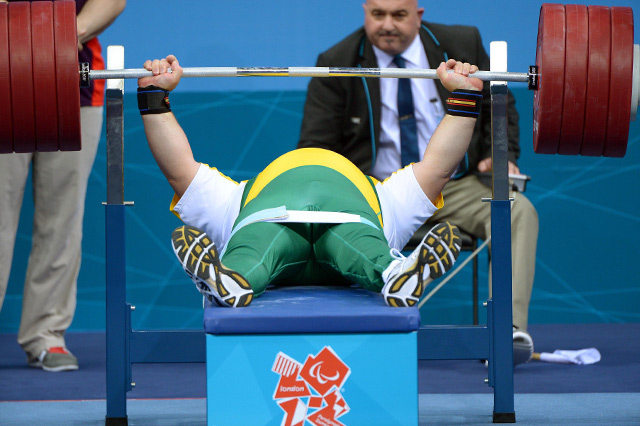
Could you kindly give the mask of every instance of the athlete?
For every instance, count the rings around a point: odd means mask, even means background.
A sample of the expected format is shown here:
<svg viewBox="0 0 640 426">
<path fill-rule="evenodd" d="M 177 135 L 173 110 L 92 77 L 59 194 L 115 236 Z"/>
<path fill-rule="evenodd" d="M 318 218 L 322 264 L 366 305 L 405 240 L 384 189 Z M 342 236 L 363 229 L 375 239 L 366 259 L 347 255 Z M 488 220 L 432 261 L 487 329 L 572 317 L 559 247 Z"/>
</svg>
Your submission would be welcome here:
<svg viewBox="0 0 640 426">
<path fill-rule="evenodd" d="M 452 59 L 439 65 L 437 75 L 452 94 L 449 111 L 434 134 L 421 161 L 409 165 L 382 182 L 366 176 L 351 162 L 337 153 L 317 148 L 300 149 L 284 154 L 249 181 L 236 183 L 210 166 L 195 161 L 186 135 L 171 112 L 168 95 L 180 82 L 182 70 L 175 56 L 171 55 L 164 59 L 144 62 L 144 68 L 153 72 L 152 76 L 139 78 L 138 101 L 149 145 L 156 161 L 175 192 L 171 207 L 185 224 L 172 233 L 172 242 L 175 253 L 201 293 L 222 306 L 242 307 L 248 305 L 270 285 L 356 283 L 368 290 L 380 292 L 389 306 L 414 306 L 419 300 L 427 284 L 450 269 L 460 252 L 460 236 L 455 226 L 445 223 L 436 225 L 406 259 L 399 251 L 419 226 L 444 204 L 441 191 L 466 152 L 480 107 L 482 81 L 469 77 L 478 67 Z"/>
</svg>

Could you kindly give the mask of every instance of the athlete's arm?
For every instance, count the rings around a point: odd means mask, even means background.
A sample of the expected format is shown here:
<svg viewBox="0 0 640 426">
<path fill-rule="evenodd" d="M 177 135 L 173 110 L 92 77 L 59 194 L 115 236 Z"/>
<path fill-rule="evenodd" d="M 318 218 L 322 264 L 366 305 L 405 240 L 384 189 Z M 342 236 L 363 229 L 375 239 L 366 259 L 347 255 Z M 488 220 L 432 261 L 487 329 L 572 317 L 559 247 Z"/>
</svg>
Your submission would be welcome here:
<svg viewBox="0 0 640 426">
<path fill-rule="evenodd" d="M 431 202 L 435 203 L 439 195 L 467 151 L 476 122 L 475 118 L 448 115 L 447 113 L 433 134 L 421 161 L 413 164 L 413 170 L 420 186 Z M 468 76 L 479 69 L 475 66 L 450 59 L 445 63 L 441 63 L 437 70 L 437 74 L 444 86 L 451 92 L 458 89 L 471 90 L 481 92 L 482 88 L 482 81 Z"/>
<path fill-rule="evenodd" d="M 146 135 L 150 149 L 158 165 L 178 197 L 182 196 L 198 171 L 200 164 L 195 160 L 188 139 L 172 112 L 167 113 L 142 115 Z M 165 59 L 152 61 L 148 59 L 144 64 L 144 68 L 151 71 L 154 76 L 139 78 L 138 83 L 139 88 L 153 85 L 169 91 L 173 90 L 178 84 L 183 72 L 175 56 L 170 55 Z M 167 72 L 170 66 L 173 72 Z"/>
</svg>

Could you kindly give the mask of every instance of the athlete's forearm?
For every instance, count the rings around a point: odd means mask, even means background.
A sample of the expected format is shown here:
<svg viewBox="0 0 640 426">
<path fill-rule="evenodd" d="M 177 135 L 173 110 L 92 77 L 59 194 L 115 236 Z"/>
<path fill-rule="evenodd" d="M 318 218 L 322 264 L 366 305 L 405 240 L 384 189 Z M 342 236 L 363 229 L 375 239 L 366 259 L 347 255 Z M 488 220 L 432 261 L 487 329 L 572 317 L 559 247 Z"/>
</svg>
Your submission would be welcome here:
<svg viewBox="0 0 640 426">
<path fill-rule="evenodd" d="M 477 66 L 450 59 L 445 63 L 441 63 L 436 72 L 441 82 L 452 95 L 447 101 L 449 108 L 447 113 L 436 129 L 428 144 L 422 160 L 413 165 L 413 171 L 424 193 L 431 201 L 435 203 L 441 192 L 467 151 L 479 112 L 482 97 L 481 92 L 483 85 L 482 81 L 471 76 L 477 70 Z"/>
<path fill-rule="evenodd" d="M 432 136 L 425 152 L 423 160 L 413 165 L 414 172 L 419 183 L 425 194 L 431 201 L 435 201 L 463 158 L 468 148 L 471 137 L 473 133 L 476 120 L 475 118 L 453 116 L 447 114 L 443 119 Z"/>
</svg>

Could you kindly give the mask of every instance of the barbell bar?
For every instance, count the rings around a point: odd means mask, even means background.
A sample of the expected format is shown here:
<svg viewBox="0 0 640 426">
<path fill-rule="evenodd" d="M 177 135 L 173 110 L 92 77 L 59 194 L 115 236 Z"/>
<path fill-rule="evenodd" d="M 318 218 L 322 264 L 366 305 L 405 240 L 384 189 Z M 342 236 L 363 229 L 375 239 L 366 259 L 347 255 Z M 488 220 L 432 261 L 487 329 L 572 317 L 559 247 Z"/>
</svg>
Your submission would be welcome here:
<svg viewBox="0 0 640 426">
<path fill-rule="evenodd" d="M 183 77 L 310 77 L 363 77 L 386 78 L 416 78 L 437 79 L 436 69 L 382 68 L 317 67 L 234 67 L 184 67 L 183 72 Z M 153 74 L 141 67 L 140 69 L 105 70 L 98 70 L 80 71 L 89 74 L 81 79 L 127 79 L 147 77 Z M 496 80 L 526 83 L 535 79 L 535 75 L 530 73 L 478 71 L 472 75 L 484 81 L 496 81 Z"/>
<path fill-rule="evenodd" d="M 625 155 L 630 120 L 635 118 L 640 96 L 640 47 L 633 44 L 633 13 L 630 7 L 613 7 L 553 4 L 546 3 L 541 6 L 536 51 L 536 65 L 526 73 L 479 71 L 473 75 L 481 80 L 526 83 L 534 90 L 534 151 L 538 153 L 621 157 Z M 146 69 L 90 70 L 86 64 L 78 64 L 75 5 L 73 0 L 52 1 L 0 3 L 0 57 L 9 57 L 8 64 L 0 63 L 0 116 L 13 118 L 0 121 L 0 152 L 25 152 L 80 149 L 80 107 L 78 81 L 85 85 L 94 80 L 139 78 L 152 75 Z M 421 78 L 437 79 L 436 70 L 390 68 L 268 67 L 186 67 L 182 77 L 332 77 Z"/>
</svg>

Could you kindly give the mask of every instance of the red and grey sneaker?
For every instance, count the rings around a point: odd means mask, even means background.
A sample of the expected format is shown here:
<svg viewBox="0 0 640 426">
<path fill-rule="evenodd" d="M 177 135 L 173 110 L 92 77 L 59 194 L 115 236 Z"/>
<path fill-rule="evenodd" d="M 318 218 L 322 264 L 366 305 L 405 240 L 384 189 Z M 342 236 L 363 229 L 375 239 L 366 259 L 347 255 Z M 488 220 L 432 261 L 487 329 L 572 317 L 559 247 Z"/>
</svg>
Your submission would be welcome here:
<svg viewBox="0 0 640 426">
<path fill-rule="evenodd" d="M 396 258 L 382 274 L 385 283 L 381 292 L 387 305 L 394 307 L 407 307 L 416 305 L 429 282 L 440 277 L 452 268 L 460 252 L 461 246 L 461 236 L 457 227 L 447 222 L 436 225 L 430 230 L 409 256 L 405 257 L 395 249 L 391 249 L 391 255 Z"/>
<path fill-rule="evenodd" d="M 183 225 L 174 230 L 171 237 L 173 249 L 183 268 L 195 284 L 199 292 L 212 301 L 222 306 L 235 307 L 249 306 L 253 298 L 253 291 L 247 280 L 239 273 L 224 267 L 221 262 L 215 245 L 204 231 L 188 225 Z"/>
<path fill-rule="evenodd" d="M 41 368 L 46 371 L 55 372 L 77 370 L 79 367 L 77 358 L 65 347 L 52 347 L 42 351 L 37 357 L 29 358 L 28 363 L 30 367 Z"/>
</svg>

